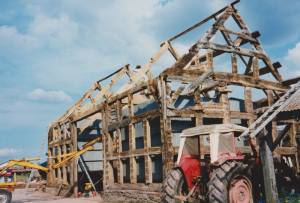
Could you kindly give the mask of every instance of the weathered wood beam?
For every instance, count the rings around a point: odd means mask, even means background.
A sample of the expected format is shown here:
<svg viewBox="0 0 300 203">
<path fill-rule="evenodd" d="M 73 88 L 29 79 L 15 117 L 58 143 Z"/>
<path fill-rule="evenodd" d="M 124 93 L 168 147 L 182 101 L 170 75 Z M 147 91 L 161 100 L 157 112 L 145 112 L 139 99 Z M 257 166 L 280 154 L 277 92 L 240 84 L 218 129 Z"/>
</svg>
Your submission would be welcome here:
<svg viewBox="0 0 300 203">
<path fill-rule="evenodd" d="M 233 74 L 237 74 L 238 72 L 237 59 L 236 54 L 231 54 L 231 58 L 232 72 Z"/>
<path fill-rule="evenodd" d="M 234 53 L 245 56 L 252 57 L 257 57 L 261 59 L 265 59 L 266 56 L 265 55 L 263 52 L 247 49 L 239 47 L 238 48 L 234 48 L 234 47 L 221 44 L 209 42 L 205 43 L 202 43 L 202 48 L 207 49 L 211 49 L 217 51 L 222 51 L 223 53 L 226 52 L 230 53 Z"/>
<path fill-rule="evenodd" d="M 70 173 L 72 173 L 72 177 L 71 184 L 73 188 L 73 194 L 75 194 L 75 196 L 78 192 L 78 170 L 77 166 L 78 160 L 76 157 L 72 162 L 70 169 Z M 77 127 L 76 123 L 71 123 L 72 145 L 72 152 L 77 152 L 78 148 L 78 144 L 77 142 L 78 136 L 77 131 Z"/>
<path fill-rule="evenodd" d="M 74 113 L 71 117 L 70 115 L 70 120 L 73 122 L 85 119 L 86 118 L 87 118 L 92 115 L 98 113 L 103 109 L 105 105 L 101 104 L 96 104 L 98 105 L 94 105 L 90 107 L 90 108 L 85 111 L 81 111 Z"/>
<path fill-rule="evenodd" d="M 273 143 L 271 149 L 273 152 L 274 150 L 279 144 L 291 127 L 293 125 L 290 123 L 288 123 L 276 138 Z"/>
<path fill-rule="evenodd" d="M 296 83 L 300 80 L 300 76 L 292 78 L 282 81 L 282 84 L 288 86 Z"/>
<path fill-rule="evenodd" d="M 266 55 L 262 58 L 262 59 L 266 65 L 268 67 L 269 67 L 270 70 L 272 74 L 275 78 L 276 79 L 280 82 L 282 82 L 283 78 L 282 77 L 276 68 L 274 68 L 270 58 Z"/>
<path fill-rule="evenodd" d="M 213 51 L 213 57 L 216 57 L 226 52 L 219 50 L 216 51 Z M 256 31 L 252 33 L 251 32 L 251 36 L 254 38 L 258 38 L 260 35 L 261 34 L 257 31 Z M 239 46 L 241 46 L 249 42 L 248 40 L 244 40 L 239 38 L 240 39 Z M 206 55 L 203 55 L 199 57 L 199 61 L 202 62 L 206 61 Z M 236 44 L 235 45 L 236 47 Z"/>
<path fill-rule="evenodd" d="M 254 77 L 239 74 L 235 74 L 219 72 L 215 72 L 212 77 L 214 79 L 219 81 L 223 81 L 228 83 L 241 85 L 243 86 L 254 87 L 260 89 L 268 89 L 277 91 L 284 92 L 288 89 L 288 87 L 281 84 L 282 83 L 267 81 L 268 80 L 256 79 L 252 78 Z"/>
<path fill-rule="evenodd" d="M 253 59 L 253 57 L 250 57 L 247 64 L 246 65 L 246 69 L 244 73 L 244 74 L 248 74 L 251 70 Z"/>
<path fill-rule="evenodd" d="M 227 29 L 223 26 L 224 27 L 220 26 L 218 29 L 221 31 L 222 31 L 229 34 L 233 34 L 237 36 L 242 39 L 242 40 L 247 41 L 254 43 L 258 43 L 258 41 L 257 41 L 255 37 L 254 39 L 251 35 L 242 33 L 240 32 L 236 32 L 229 29 Z"/>
<path fill-rule="evenodd" d="M 185 82 L 185 80 L 190 81 L 188 78 L 192 75 L 194 76 L 193 78 L 197 77 L 201 75 L 206 71 L 202 70 L 189 70 L 173 68 L 168 68 L 159 75 L 163 76 L 168 78 L 166 79 L 175 80 L 183 80 L 181 81 Z M 178 76 L 180 77 L 177 77 Z M 176 79 L 177 78 L 179 79 Z M 187 79 L 184 79 L 185 78 Z"/>
<path fill-rule="evenodd" d="M 251 76 L 239 74 L 234 74 L 222 72 L 214 72 L 212 76 L 213 79 L 218 81 L 222 81 L 233 84 L 237 84 L 242 86 L 246 86 L 253 87 L 259 89 L 268 89 L 281 92 L 285 92 L 289 87 L 282 84 L 278 82 L 274 82 L 261 79 L 255 79 Z M 189 82 L 193 81 L 197 79 L 197 75 L 193 74 L 192 72 L 186 71 L 180 71 L 181 75 L 174 75 L 170 72 L 169 71 L 168 79 L 173 80 L 179 80 L 187 82 Z"/>
<path fill-rule="evenodd" d="M 265 67 L 259 69 L 259 75 L 262 75 L 270 73 L 272 71 L 268 68 L 270 67 L 265 66 Z M 281 62 L 275 62 L 274 64 L 273 62 L 273 67 L 276 69 L 278 69 L 282 67 L 283 66 L 279 63 Z M 249 75 L 251 75 L 254 73 L 251 71 L 245 74 Z M 283 83 L 285 82 L 282 82 L 282 84 L 287 86 L 289 86 Z M 300 80 L 300 77 L 299 78 Z"/>
<path fill-rule="evenodd" d="M 277 203 L 278 201 L 278 194 L 276 184 L 275 172 L 274 167 L 272 152 L 270 148 L 272 141 L 271 127 L 270 126 L 268 131 L 269 131 L 266 136 L 262 136 L 265 138 L 261 141 L 260 148 L 260 155 L 262 166 L 263 172 L 264 186 L 265 190 L 266 202 L 271 203 Z"/>
<path fill-rule="evenodd" d="M 126 118 L 119 122 L 111 123 L 108 127 L 108 131 L 112 131 L 116 129 L 128 126 L 131 123 L 135 123 L 143 120 L 146 119 L 154 118 L 160 115 L 160 111 L 157 109 L 158 110 L 154 110 L 148 111 L 144 113 L 137 116 L 133 116 L 130 118 Z"/>
<path fill-rule="evenodd" d="M 180 57 L 179 53 L 178 53 L 174 47 L 172 46 L 171 42 L 167 41 L 166 43 L 168 43 L 168 47 L 170 47 L 168 49 L 171 54 L 174 58 L 176 60 L 178 60 Z"/>
<path fill-rule="evenodd" d="M 234 20 L 242 30 L 243 30 L 247 33 L 251 33 L 250 32 L 246 24 L 237 10 L 234 10 L 232 16 Z M 261 58 L 269 68 L 270 69 L 273 76 L 280 82 L 282 81 L 282 77 L 277 70 L 277 69 L 274 68 L 272 63 L 269 57 L 268 56 L 264 56 L 266 57 Z M 257 43 L 253 43 L 254 47 L 260 52 L 264 53 L 265 52 L 261 46 L 259 40 L 257 40 Z"/>
<path fill-rule="evenodd" d="M 134 94 L 145 89 L 150 85 L 154 85 L 152 84 L 155 83 L 156 80 L 150 80 L 145 82 L 144 82 L 128 90 L 117 95 L 113 96 L 106 101 L 107 104 L 112 104 L 116 102 L 117 100 L 121 100 L 124 98 L 128 96 L 128 94 Z M 80 111 L 73 114 L 70 118 L 71 121 L 78 121 L 86 118 L 94 114 L 99 112 L 104 108 L 105 104 L 103 103 L 95 105 L 94 105 L 89 108 L 89 109 L 85 111 Z"/>
<path fill-rule="evenodd" d="M 297 153 L 298 152 L 297 147 L 277 147 L 274 151 L 279 154 L 284 155 L 293 155 Z"/>
<path fill-rule="evenodd" d="M 164 166 L 163 169 L 163 175 L 165 178 L 168 172 L 173 166 L 173 160 L 174 152 L 172 143 L 172 139 L 171 122 L 167 115 L 167 106 L 168 102 L 167 87 L 166 81 L 163 77 L 159 77 L 159 91 L 160 95 L 161 111 L 160 124 L 161 128 L 162 144 L 163 142 L 162 152 L 163 150 L 162 157 Z"/>
<path fill-rule="evenodd" d="M 175 35 L 167 40 L 168 41 L 172 41 L 191 31 L 207 22 L 212 19 L 214 18 L 223 12 L 229 7 L 227 6 L 226 6 L 223 8 L 211 15 L 197 23 L 183 31 Z M 238 0 L 234 1 L 234 2 L 230 4 L 232 6 L 238 3 L 241 0 Z"/>
<path fill-rule="evenodd" d="M 177 68 L 181 69 L 186 67 L 189 66 L 193 59 L 196 59 L 199 50 L 203 48 L 203 43 L 206 43 L 210 41 L 212 37 L 216 34 L 217 30 L 217 27 L 224 24 L 225 21 L 232 15 L 233 11 L 233 10 L 232 6 L 227 6 L 224 11 L 217 19 L 215 23 L 205 32 L 204 36 L 199 40 L 190 48 L 188 53 L 183 55 L 182 57 L 177 60 L 175 64 L 174 64 L 169 68 Z"/>
</svg>

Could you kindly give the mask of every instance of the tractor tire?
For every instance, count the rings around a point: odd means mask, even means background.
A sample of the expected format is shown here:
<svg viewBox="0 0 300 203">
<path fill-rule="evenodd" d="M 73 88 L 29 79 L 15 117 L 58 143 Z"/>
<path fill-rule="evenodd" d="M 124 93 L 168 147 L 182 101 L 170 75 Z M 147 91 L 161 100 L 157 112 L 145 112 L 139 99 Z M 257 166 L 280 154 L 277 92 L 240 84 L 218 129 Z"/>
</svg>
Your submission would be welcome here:
<svg viewBox="0 0 300 203">
<path fill-rule="evenodd" d="M 182 195 L 187 195 L 188 193 L 188 188 L 185 182 L 185 179 L 183 174 L 180 169 L 172 169 L 167 176 L 164 181 L 162 187 L 162 199 L 161 197 L 162 202 L 167 203 L 175 203 L 184 202 L 178 198 L 176 198 L 176 196 L 178 197 Z"/>
<path fill-rule="evenodd" d="M 0 203 L 11 203 L 12 197 L 12 193 L 6 190 L 2 189 L 0 189 Z"/>
<path fill-rule="evenodd" d="M 211 175 L 210 180 L 208 183 L 208 191 L 207 195 L 210 203 L 253 203 L 252 185 L 250 175 L 247 166 L 240 162 L 232 161 L 227 161 L 218 167 L 214 169 Z"/>
</svg>

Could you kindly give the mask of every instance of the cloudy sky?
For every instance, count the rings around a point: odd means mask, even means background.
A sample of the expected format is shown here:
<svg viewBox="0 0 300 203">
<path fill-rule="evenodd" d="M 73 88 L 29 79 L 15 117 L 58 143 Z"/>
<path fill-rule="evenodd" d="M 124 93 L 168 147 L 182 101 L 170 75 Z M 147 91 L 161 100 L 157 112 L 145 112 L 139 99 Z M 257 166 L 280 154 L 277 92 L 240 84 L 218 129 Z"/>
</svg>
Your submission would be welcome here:
<svg viewBox="0 0 300 203">
<path fill-rule="evenodd" d="M 159 44 L 170 36 L 197 22 L 211 13 L 218 10 L 231 1 L 224 0 L 127 0 L 97 1 L 69 0 L 11 1 L 7 0 L 1 2 L 0 13 L 0 104 L 0 162 L 12 158 L 18 158 L 35 155 L 44 155 L 47 142 L 47 129 L 49 124 L 77 100 L 85 90 L 96 80 L 126 64 L 145 64 L 146 60 L 159 48 Z M 265 49 L 274 61 L 279 60 L 285 66 L 280 70 L 286 78 L 300 74 L 300 40 L 300 1 L 294 0 L 264 0 L 262 4 L 260 0 L 247 1 L 243 0 L 237 6 L 252 31 L 259 30 L 262 35 L 260 39 Z"/>
</svg>

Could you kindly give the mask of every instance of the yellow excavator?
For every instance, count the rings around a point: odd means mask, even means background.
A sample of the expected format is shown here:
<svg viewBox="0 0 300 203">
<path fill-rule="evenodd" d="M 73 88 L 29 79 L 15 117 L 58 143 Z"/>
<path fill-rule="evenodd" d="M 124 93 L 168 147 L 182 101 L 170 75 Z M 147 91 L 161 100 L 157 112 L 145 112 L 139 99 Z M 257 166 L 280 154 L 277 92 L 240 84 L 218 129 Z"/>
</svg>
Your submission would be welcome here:
<svg viewBox="0 0 300 203">
<path fill-rule="evenodd" d="M 32 162 L 39 160 L 38 156 L 37 158 L 24 159 L 16 160 L 10 160 L 2 164 L 0 164 L 0 203 L 10 203 L 12 198 L 12 192 L 17 184 L 16 179 L 16 174 L 12 172 L 12 168 L 16 166 L 21 166 L 25 168 L 31 169 L 35 169 L 43 171 L 47 173 L 50 169 Z M 93 145 L 97 143 L 102 141 L 102 137 L 98 137 L 87 143 L 78 151 L 77 151 L 62 155 L 59 156 L 64 159 L 61 161 L 51 166 L 52 170 L 68 164 L 74 159 L 87 152 L 93 149 Z M 57 157 L 49 157 L 52 158 L 59 158 Z M 91 184 L 94 185 L 93 184 L 90 179 Z"/>
<path fill-rule="evenodd" d="M 31 158 L 31 159 L 11 160 L 7 162 L 0 165 L 0 177 L 2 180 L 0 183 L 0 202 L 3 203 L 10 203 L 12 198 L 12 192 L 17 184 L 16 181 L 16 175 L 11 169 L 16 166 L 21 166 L 27 168 L 41 170 L 47 173 L 49 169 L 45 167 L 39 165 L 32 162 L 33 161 L 39 160 L 39 158 Z"/>
</svg>

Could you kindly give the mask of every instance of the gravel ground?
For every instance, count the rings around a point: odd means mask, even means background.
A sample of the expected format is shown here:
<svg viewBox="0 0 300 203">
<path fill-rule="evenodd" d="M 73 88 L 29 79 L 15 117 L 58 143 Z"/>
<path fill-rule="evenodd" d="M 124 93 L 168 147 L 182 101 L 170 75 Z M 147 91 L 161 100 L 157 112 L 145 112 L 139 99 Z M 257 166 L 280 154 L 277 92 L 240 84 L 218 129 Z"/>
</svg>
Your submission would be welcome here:
<svg viewBox="0 0 300 203">
<path fill-rule="evenodd" d="M 13 192 L 12 203 L 61 203 L 94 203 L 98 202 L 105 203 L 109 203 L 107 202 L 101 201 L 101 197 L 87 198 L 63 198 L 52 195 L 48 193 L 34 191 L 34 189 L 29 188 L 31 189 L 17 189 Z"/>
</svg>

